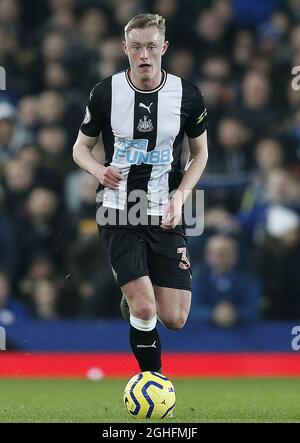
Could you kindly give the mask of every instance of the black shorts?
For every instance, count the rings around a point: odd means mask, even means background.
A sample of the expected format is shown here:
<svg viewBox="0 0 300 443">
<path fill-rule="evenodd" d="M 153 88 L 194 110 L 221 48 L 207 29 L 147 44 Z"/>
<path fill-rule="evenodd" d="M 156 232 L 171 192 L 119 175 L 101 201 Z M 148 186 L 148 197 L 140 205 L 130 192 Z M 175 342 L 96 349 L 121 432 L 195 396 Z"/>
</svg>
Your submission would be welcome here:
<svg viewBox="0 0 300 443">
<path fill-rule="evenodd" d="M 104 243 L 107 249 L 110 262 L 115 279 L 120 287 L 129 282 L 141 276 L 149 276 L 153 284 L 162 287 L 191 290 L 192 276 L 189 257 L 187 250 L 187 240 L 182 226 L 177 226 L 173 231 L 164 231 L 158 226 L 124 226 L 120 227 L 100 226 L 98 225 L 100 238 Z"/>
</svg>

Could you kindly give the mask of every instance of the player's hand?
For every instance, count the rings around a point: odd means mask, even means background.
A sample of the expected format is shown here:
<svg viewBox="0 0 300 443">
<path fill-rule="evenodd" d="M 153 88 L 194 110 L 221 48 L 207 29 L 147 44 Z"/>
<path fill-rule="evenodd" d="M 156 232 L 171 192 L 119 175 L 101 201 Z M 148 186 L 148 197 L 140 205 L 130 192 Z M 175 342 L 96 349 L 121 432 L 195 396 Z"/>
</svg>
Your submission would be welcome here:
<svg viewBox="0 0 300 443">
<path fill-rule="evenodd" d="M 178 190 L 168 202 L 165 207 L 164 210 L 163 216 L 160 227 L 165 230 L 170 230 L 175 228 L 181 220 L 182 214 L 183 199 L 181 194 Z"/>
<path fill-rule="evenodd" d="M 114 189 L 118 188 L 120 182 L 123 178 L 121 174 L 119 173 L 117 169 L 111 166 L 106 167 L 101 165 L 98 166 L 100 167 L 96 169 L 93 174 L 103 186 L 108 187 L 106 188 Z"/>
</svg>

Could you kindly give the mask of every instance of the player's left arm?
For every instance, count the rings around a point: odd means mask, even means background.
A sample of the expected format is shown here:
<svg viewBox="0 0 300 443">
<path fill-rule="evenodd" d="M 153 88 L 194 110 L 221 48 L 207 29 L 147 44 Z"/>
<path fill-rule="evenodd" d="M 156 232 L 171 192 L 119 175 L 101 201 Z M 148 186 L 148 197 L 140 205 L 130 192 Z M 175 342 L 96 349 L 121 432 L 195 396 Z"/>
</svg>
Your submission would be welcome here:
<svg viewBox="0 0 300 443">
<path fill-rule="evenodd" d="M 180 185 L 166 206 L 161 226 L 162 229 L 173 229 L 180 221 L 182 214 L 182 207 L 188 196 L 198 182 L 204 171 L 208 158 L 207 131 L 205 130 L 200 136 L 193 138 L 189 138 L 190 156 L 188 164 Z"/>
<path fill-rule="evenodd" d="M 185 82 L 184 97 L 188 114 L 184 129 L 189 141 L 190 154 L 190 158 L 181 182 L 178 188 L 166 206 L 161 226 L 164 229 L 173 229 L 180 221 L 182 214 L 182 207 L 188 196 L 199 180 L 205 168 L 208 157 L 207 134 L 207 113 L 201 91 L 195 85 Z"/>
<path fill-rule="evenodd" d="M 166 206 L 163 219 L 161 225 L 161 229 L 173 229 L 180 221 L 182 214 L 182 207 L 188 196 L 198 182 L 204 171 L 208 158 L 207 131 L 205 130 L 200 136 L 193 138 L 189 138 L 190 158 L 185 172 L 180 185 Z"/>
<path fill-rule="evenodd" d="M 192 190 L 197 184 L 203 173 L 207 163 L 208 157 L 207 130 L 205 130 L 201 135 L 195 138 L 189 138 L 190 155 L 186 170 L 177 192 L 183 194 L 183 204 Z"/>
</svg>

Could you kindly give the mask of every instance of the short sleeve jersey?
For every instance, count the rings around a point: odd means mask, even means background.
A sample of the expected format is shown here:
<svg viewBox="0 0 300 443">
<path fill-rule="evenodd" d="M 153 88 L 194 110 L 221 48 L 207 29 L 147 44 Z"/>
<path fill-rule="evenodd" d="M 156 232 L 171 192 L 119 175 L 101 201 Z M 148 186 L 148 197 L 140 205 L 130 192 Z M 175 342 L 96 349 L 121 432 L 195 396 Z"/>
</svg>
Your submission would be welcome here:
<svg viewBox="0 0 300 443">
<path fill-rule="evenodd" d="M 120 171 L 124 179 L 117 190 L 107 189 L 100 185 L 98 191 L 102 191 L 101 203 L 106 207 L 123 209 L 127 201 L 130 192 L 136 190 L 143 190 L 147 195 L 148 206 L 147 211 L 148 215 L 162 215 L 162 209 L 172 191 L 178 188 L 182 178 L 181 156 L 184 133 L 190 138 L 195 138 L 201 135 L 207 128 L 207 114 L 202 95 L 197 86 L 183 79 L 163 71 L 162 80 L 159 86 L 152 90 L 142 90 L 135 88 L 129 77 L 127 70 L 116 74 L 100 82 L 92 89 L 86 109 L 85 116 L 80 128 L 83 134 L 92 137 L 98 137 L 102 131 L 105 154 L 105 166 L 112 165 Z"/>
</svg>

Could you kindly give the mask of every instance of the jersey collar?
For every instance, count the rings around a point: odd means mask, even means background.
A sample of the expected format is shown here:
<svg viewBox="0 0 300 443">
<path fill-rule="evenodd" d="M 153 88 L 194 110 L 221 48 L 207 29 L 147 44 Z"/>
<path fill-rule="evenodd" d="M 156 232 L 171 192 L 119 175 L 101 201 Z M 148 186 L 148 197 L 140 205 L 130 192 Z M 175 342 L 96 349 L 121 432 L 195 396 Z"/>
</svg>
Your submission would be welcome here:
<svg viewBox="0 0 300 443">
<path fill-rule="evenodd" d="M 134 86 L 130 79 L 129 74 L 129 68 L 125 71 L 125 75 L 128 83 L 131 88 L 137 92 L 146 94 L 149 93 L 153 93 L 158 91 L 162 89 L 164 86 L 166 82 L 167 78 L 167 74 L 162 68 L 162 72 L 163 74 L 162 79 L 160 85 L 154 89 L 148 90 L 143 90 L 138 88 Z"/>
</svg>

